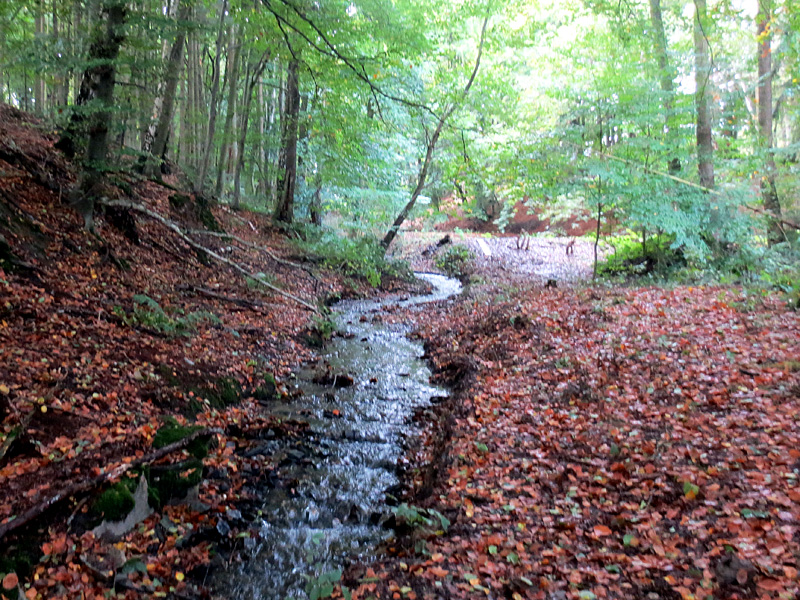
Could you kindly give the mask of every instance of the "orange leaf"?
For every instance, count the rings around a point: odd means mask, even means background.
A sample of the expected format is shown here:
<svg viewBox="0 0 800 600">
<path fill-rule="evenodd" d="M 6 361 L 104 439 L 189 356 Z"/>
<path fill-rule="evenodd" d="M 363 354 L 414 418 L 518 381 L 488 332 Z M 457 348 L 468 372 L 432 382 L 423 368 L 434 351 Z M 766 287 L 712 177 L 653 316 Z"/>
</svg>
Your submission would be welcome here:
<svg viewBox="0 0 800 600">
<path fill-rule="evenodd" d="M 769 591 L 778 591 L 782 590 L 784 586 L 782 585 L 780 581 L 773 579 L 765 579 L 757 582 L 757 587 Z"/>
<path fill-rule="evenodd" d="M 17 587 L 19 582 L 18 577 L 14 572 L 7 574 L 4 578 L 2 582 L 2 586 L 4 590 L 11 590 Z"/>
<path fill-rule="evenodd" d="M 448 575 L 448 570 L 437 566 L 428 569 L 428 572 L 438 578 L 442 578 Z"/>
<path fill-rule="evenodd" d="M 33 600 L 37 595 L 37 590 L 34 588 L 29 588 L 25 593 L 25 597 L 29 600 Z"/>
<path fill-rule="evenodd" d="M 607 536 L 612 534 L 612 530 L 608 527 L 603 525 L 596 525 L 593 529 L 594 534 L 599 537 Z"/>
</svg>

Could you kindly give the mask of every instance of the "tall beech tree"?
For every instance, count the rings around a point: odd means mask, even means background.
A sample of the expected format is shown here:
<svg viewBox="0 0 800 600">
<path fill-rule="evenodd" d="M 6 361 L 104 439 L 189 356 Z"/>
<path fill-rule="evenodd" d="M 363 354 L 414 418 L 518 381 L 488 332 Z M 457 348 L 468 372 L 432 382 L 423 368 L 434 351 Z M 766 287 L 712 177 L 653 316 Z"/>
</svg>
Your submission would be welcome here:
<svg viewBox="0 0 800 600">
<path fill-rule="evenodd" d="M 781 225 L 781 207 L 776 184 L 776 175 L 777 169 L 773 153 L 773 143 L 772 52 L 771 43 L 773 22 L 772 17 L 772 0 L 759 0 L 759 9 L 756 17 L 758 81 L 757 89 L 758 121 L 760 136 L 760 145 L 765 154 L 764 161 L 764 174 L 761 180 L 761 189 L 764 206 L 774 217 L 768 222 L 768 239 L 771 244 L 783 241 L 786 237 Z"/>
<path fill-rule="evenodd" d="M 694 35 L 696 127 L 696 141 L 699 179 L 702 186 L 711 190 L 715 187 L 714 158 L 712 131 L 711 100 L 712 96 L 711 65 L 710 46 L 708 37 L 709 27 L 707 12 L 706 0 L 694 0 L 695 11 L 693 31 Z"/>
</svg>

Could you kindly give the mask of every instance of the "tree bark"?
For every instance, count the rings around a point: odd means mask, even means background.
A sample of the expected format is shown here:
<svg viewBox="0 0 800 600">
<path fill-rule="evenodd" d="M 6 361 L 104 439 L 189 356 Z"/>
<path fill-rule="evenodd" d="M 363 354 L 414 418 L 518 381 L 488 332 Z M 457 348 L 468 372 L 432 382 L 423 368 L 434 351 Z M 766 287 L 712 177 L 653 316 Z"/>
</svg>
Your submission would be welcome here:
<svg viewBox="0 0 800 600">
<path fill-rule="evenodd" d="M 761 146 L 765 154 L 765 173 L 761 180 L 761 191 L 765 209 L 774 215 L 776 219 L 771 219 L 768 225 L 768 240 L 771 246 L 784 240 L 785 236 L 780 224 L 781 216 L 781 208 L 776 185 L 776 166 L 772 150 L 774 142 L 773 135 L 772 64 L 771 37 L 772 0 L 760 0 L 756 22 L 758 46 L 758 82 L 757 92 L 758 118 Z"/>
<path fill-rule="evenodd" d="M 209 121 L 203 151 L 203 155 L 194 188 L 198 192 L 203 191 L 208 172 L 213 145 L 216 123 L 220 89 L 220 76 L 223 41 L 225 33 L 224 24 L 227 7 L 227 0 L 220 0 L 220 17 L 216 43 L 216 54 L 213 65 L 213 77 L 209 111 Z"/>
<path fill-rule="evenodd" d="M 217 167 L 215 195 L 219 198 L 222 194 L 228 149 L 238 93 L 238 79 L 240 56 L 240 50 L 235 40 L 236 28 L 232 25 L 230 33 L 228 52 L 228 72 L 226 84 L 228 88 L 226 115 L 223 130 Z"/>
<path fill-rule="evenodd" d="M 160 174 L 162 158 L 165 154 L 167 141 L 173 117 L 173 110 L 177 87 L 183 64 L 184 46 L 188 23 L 191 13 L 191 6 L 188 0 L 183 0 L 179 7 L 177 14 L 177 33 L 171 49 L 166 67 L 164 86 L 164 94 L 161 109 L 154 139 L 151 147 L 150 154 L 147 158 L 144 170 L 144 174 L 150 177 Z"/>
<path fill-rule="evenodd" d="M 294 198 L 297 170 L 297 146 L 300 100 L 298 74 L 299 62 L 293 57 L 288 63 L 284 113 L 282 130 L 281 149 L 279 159 L 279 173 L 277 182 L 278 200 L 275 212 L 275 219 L 285 223 L 292 223 L 294 215 Z"/>
<path fill-rule="evenodd" d="M 34 82 L 34 112 L 40 116 L 45 114 L 45 83 L 42 74 L 44 69 L 43 67 L 36 70 Z M 37 44 L 42 44 L 44 41 L 45 25 L 43 0 L 35 0 L 35 15 L 34 19 L 35 37 Z"/>
<path fill-rule="evenodd" d="M 78 196 L 74 202 L 76 208 L 84 218 L 85 226 L 88 230 L 93 230 L 93 218 L 96 187 L 101 180 L 105 165 L 108 134 L 112 118 L 113 96 L 116 74 L 115 62 L 118 56 L 120 47 L 124 38 L 122 29 L 127 15 L 125 0 L 103 0 L 101 13 L 105 15 L 105 29 L 102 28 L 103 20 L 98 20 L 94 29 L 93 40 L 88 53 L 88 61 L 91 66 L 85 71 L 81 85 L 81 95 L 89 102 L 95 103 L 97 107 L 88 114 L 88 143 L 78 190 Z"/>
<path fill-rule="evenodd" d="M 696 114 L 696 137 L 698 161 L 698 168 L 700 183 L 704 187 L 712 190 L 715 186 L 711 116 L 711 84 L 710 49 L 707 36 L 706 0 L 694 0 L 695 8 L 694 31 L 695 67 L 695 76 L 696 90 L 695 94 Z"/>
<path fill-rule="evenodd" d="M 653 28 L 654 48 L 659 68 L 659 81 L 663 96 L 663 103 L 665 130 L 667 140 L 674 138 L 673 125 L 673 102 L 674 90 L 673 73 L 669 65 L 666 36 L 661 9 L 661 0 L 649 0 L 651 23 Z M 672 156 L 668 161 L 668 171 L 673 174 L 679 172 L 681 168 L 680 159 Z"/>
<path fill-rule="evenodd" d="M 475 64 L 470 77 L 462 91 L 460 99 L 453 103 L 439 118 L 433 134 L 428 141 L 425 158 L 420 168 L 417 180 L 417 184 L 408 203 L 403 208 L 382 240 L 381 245 L 386 252 L 398 233 L 400 227 L 413 209 L 419 196 L 424 188 L 435 148 L 444 126 L 449 118 L 466 97 L 477 75 L 480 65 L 489 18 L 488 13 L 483 22 Z"/>
<path fill-rule="evenodd" d="M 241 111 L 241 122 L 239 126 L 239 135 L 237 145 L 237 157 L 234 169 L 234 188 L 232 206 L 238 210 L 240 201 L 240 195 L 241 173 L 244 166 L 245 154 L 244 150 L 248 131 L 250 112 L 255 88 L 266 66 L 269 56 L 269 52 L 264 52 L 256 63 L 248 64 L 244 92 L 244 105 Z"/>
</svg>

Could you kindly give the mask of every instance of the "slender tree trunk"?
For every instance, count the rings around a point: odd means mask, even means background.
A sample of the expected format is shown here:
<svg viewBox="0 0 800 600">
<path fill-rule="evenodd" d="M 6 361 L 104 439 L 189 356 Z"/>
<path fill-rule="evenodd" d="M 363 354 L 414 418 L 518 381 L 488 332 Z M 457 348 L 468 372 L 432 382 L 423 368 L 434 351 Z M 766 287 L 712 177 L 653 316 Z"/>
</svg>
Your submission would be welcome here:
<svg viewBox="0 0 800 600">
<path fill-rule="evenodd" d="M 694 33 L 695 59 L 695 76 L 696 90 L 695 94 L 696 114 L 696 134 L 699 178 L 702 186 L 709 189 L 713 189 L 715 185 L 711 115 L 711 83 L 710 48 L 707 36 L 708 32 L 706 13 L 706 0 L 694 0 L 695 6 Z"/>
<path fill-rule="evenodd" d="M 167 141 L 173 118 L 173 110 L 178 82 L 180 77 L 183 64 L 184 46 L 188 23 L 191 13 L 191 6 L 187 0 L 183 0 L 178 10 L 177 15 L 178 26 L 176 36 L 169 55 L 165 75 L 163 101 L 152 147 L 144 169 L 145 174 L 152 177 L 160 173 L 162 158 L 165 154 Z"/>
<path fill-rule="evenodd" d="M 79 186 L 78 196 L 74 202 L 76 208 L 84 218 L 86 228 L 92 231 L 94 206 L 97 185 L 101 181 L 106 159 L 108 135 L 112 118 L 113 96 L 116 74 L 115 64 L 123 38 L 123 27 L 127 13 L 125 0 L 105 0 L 102 4 L 102 14 L 106 15 L 104 23 L 99 19 L 94 29 L 93 40 L 89 50 L 88 62 L 92 65 L 85 71 L 80 91 L 92 102 L 98 106 L 88 115 L 88 143 Z"/>
<path fill-rule="evenodd" d="M 776 185 L 776 166 L 772 152 L 774 142 L 773 135 L 772 67 L 771 34 L 770 26 L 771 22 L 772 0 L 759 0 L 759 12 L 756 20 L 758 45 L 758 85 L 757 90 L 758 118 L 761 146 L 765 153 L 765 173 L 761 181 L 761 191 L 765 209 L 774 215 L 775 219 L 771 220 L 768 227 L 768 239 L 770 244 L 778 243 L 784 240 L 785 236 L 780 224 L 781 216 L 781 208 Z"/>
<path fill-rule="evenodd" d="M 661 0 L 649 0 L 651 22 L 653 29 L 654 47 L 659 69 L 659 81 L 663 96 L 663 103 L 665 127 L 665 134 L 668 140 L 674 138 L 673 115 L 673 102 L 674 92 L 673 73 L 669 65 L 666 36 L 661 9 Z M 679 172 L 681 168 L 680 159 L 676 157 L 668 158 L 668 171 L 672 174 Z"/>
<path fill-rule="evenodd" d="M 265 172 L 267 167 L 266 150 L 266 143 L 265 139 L 266 135 L 267 106 L 265 99 L 264 83 L 261 81 L 258 86 L 258 101 L 257 103 L 259 118 L 258 161 L 258 179 L 256 187 L 256 194 L 265 198 L 267 189 Z M 269 202 L 265 202 L 265 205 L 269 206 Z"/>
<path fill-rule="evenodd" d="M 297 146 L 300 100 L 298 74 L 299 62 L 293 58 L 288 62 L 285 101 L 285 108 L 283 114 L 282 126 L 281 147 L 279 159 L 279 175 L 277 183 L 278 195 L 278 200 L 275 213 L 275 219 L 285 223 L 292 223 L 294 216 L 294 198 L 297 170 Z"/>
<path fill-rule="evenodd" d="M 255 88 L 260 79 L 268 60 L 268 54 L 265 52 L 255 64 L 248 65 L 244 91 L 244 105 L 241 112 L 241 122 L 239 128 L 239 134 L 237 148 L 237 157 L 234 169 L 234 189 L 232 207 L 239 209 L 240 199 L 241 173 L 244 167 L 245 155 L 244 151 L 248 130 L 251 107 Z"/>
<path fill-rule="evenodd" d="M 45 83 L 42 75 L 44 68 L 37 68 L 34 82 L 34 99 L 35 113 L 39 115 L 44 115 L 46 111 L 45 102 Z M 45 24 L 43 0 L 36 0 L 35 5 L 35 16 L 34 20 L 35 34 L 35 38 L 38 45 L 44 43 Z"/>
<path fill-rule="evenodd" d="M 213 145 L 216 123 L 220 89 L 220 77 L 223 42 L 225 34 L 224 24 L 227 7 L 227 0 L 220 0 L 220 15 L 216 43 L 216 53 L 213 65 L 213 71 L 212 86 L 209 110 L 209 118 L 208 127 L 204 142 L 202 159 L 195 184 L 195 191 L 199 192 L 204 189 L 208 172 Z"/>
<path fill-rule="evenodd" d="M 426 154 L 418 175 L 417 184 L 408 203 L 403 208 L 380 243 L 385 251 L 388 249 L 398 232 L 400 227 L 415 206 L 416 202 L 424 187 L 436 145 L 446 122 L 456 109 L 466 97 L 477 75 L 480 65 L 489 18 L 488 13 L 483 22 L 477 54 L 474 66 L 470 77 L 461 93 L 460 99 L 452 104 L 439 118 L 435 129 L 427 144 Z"/>
<path fill-rule="evenodd" d="M 311 223 L 318 226 L 322 226 L 322 202 L 321 198 L 322 186 L 322 177 L 318 169 L 314 179 L 315 190 L 309 208 L 309 214 Z"/>
<path fill-rule="evenodd" d="M 240 56 L 241 52 L 236 41 L 236 28 L 232 25 L 228 51 L 228 73 L 227 78 L 228 92 L 226 110 L 226 114 L 221 141 L 217 167 L 215 196 L 220 197 L 222 193 L 224 181 L 224 175 L 227 159 L 233 120 L 236 108 L 236 103 L 238 91 L 238 79 Z"/>
</svg>

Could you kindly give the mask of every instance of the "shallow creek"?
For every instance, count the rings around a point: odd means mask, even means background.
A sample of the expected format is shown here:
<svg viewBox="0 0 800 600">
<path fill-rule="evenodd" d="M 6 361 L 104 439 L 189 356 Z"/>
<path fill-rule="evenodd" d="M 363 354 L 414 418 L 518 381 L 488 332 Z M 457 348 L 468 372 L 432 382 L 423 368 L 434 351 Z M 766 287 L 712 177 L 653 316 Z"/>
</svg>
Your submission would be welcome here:
<svg viewBox="0 0 800 600">
<path fill-rule="evenodd" d="M 326 345 L 322 361 L 297 373 L 296 384 L 303 394 L 287 403 L 276 404 L 271 411 L 280 418 L 308 421 L 311 433 L 300 440 L 274 440 L 274 452 L 279 465 L 276 475 L 280 480 L 293 482 L 291 486 L 274 486 L 264 499 L 260 538 L 248 562 L 238 569 L 218 576 L 217 587 L 230 599 L 267 599 L 306 598 L 305 586 L 309 578 L 341 569 L 352 560 L 370 561 L 379 543 L 391 535 L 379 522 L 388 509 L 385 502 L 386 493 L 399 483 L 394 468 L 402 452 L 404 438 L 417 434 L 410 420 L 415 410 L 430 403 L 432 398 L 446 395 L 446 391 L 430 384 L 430 371 L 422 360 L 422 344 L 407 337 L 411 327 L 403 324 L 385 324 L 377 317 L 385 306 L 398 304 L 424 310 L 425 303 L 445 299 L 460 292 L 460 283 L 439 275 L 417 274 L 435 287 L 432 293 L 399 300 L 345 302 L 336 307 L 339 335 Z M 352 386 L 338 387 L 347 380 L 321 385 L 313 381 L 328 363 L 332 374 L 353 377 Z"/>
</svg>

